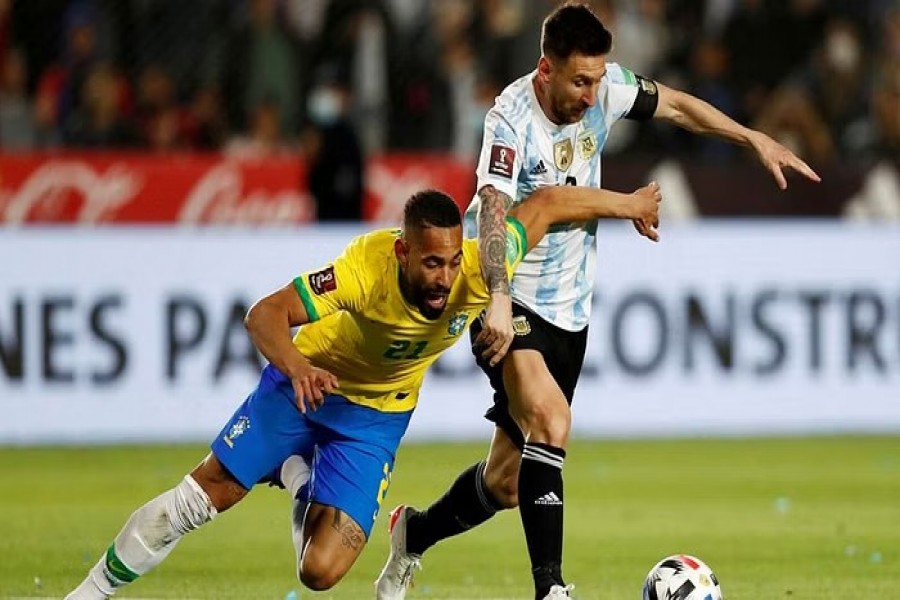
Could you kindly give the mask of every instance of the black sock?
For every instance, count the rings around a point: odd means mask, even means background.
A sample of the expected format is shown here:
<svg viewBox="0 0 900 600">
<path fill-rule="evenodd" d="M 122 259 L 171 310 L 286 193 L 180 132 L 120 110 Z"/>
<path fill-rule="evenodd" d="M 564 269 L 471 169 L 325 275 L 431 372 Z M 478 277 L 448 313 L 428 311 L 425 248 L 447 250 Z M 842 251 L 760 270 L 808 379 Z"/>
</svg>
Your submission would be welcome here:
<svg viewBox="0 0 900 600">
<path fill-rule="evenodd" d="M 561 573 L 563 534 L 563 489 L 562 468 L 565 456 L 564 449 L 541 443 L 525 443 L 518 482 L 519 508 L 534 577 L 536 598 L 541 600 L 553 585 L 564 585 Z"/>
<path fill-rule="evenodd" d="M 411 515 L 407 522 L 407 552 L 420 555 L 437 542 L 468 530 L 488 520 L 501 508 L 484 485 L 483 475 L 485 465 L 483 461 L 471 466 L 461 473 L 445 494 L 424 511 Z"/>
</svg>

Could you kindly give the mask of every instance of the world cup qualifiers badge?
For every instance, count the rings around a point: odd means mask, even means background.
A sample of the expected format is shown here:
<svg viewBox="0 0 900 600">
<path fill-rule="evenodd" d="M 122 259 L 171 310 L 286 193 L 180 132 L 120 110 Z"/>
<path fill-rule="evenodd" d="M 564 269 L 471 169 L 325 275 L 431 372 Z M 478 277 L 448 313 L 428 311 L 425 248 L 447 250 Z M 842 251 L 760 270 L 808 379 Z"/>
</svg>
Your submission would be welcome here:
<svg viewBox="0 0 900 600">
<path fill-rule="evenodd" d="M 308 275 L 310 287 L 317 296 L 337 289 L 337 281 L 335 277 L 333 265 L 322 270 Z"/>
<path fill-rule="evenodd" d="M 234 440 L 242 435 L 247 430 L 250 428 L 250 421 L 248 416 L 241 416 L 231 427 L 223 439 L 230 449 L 234 447 Z"/>
</svg>

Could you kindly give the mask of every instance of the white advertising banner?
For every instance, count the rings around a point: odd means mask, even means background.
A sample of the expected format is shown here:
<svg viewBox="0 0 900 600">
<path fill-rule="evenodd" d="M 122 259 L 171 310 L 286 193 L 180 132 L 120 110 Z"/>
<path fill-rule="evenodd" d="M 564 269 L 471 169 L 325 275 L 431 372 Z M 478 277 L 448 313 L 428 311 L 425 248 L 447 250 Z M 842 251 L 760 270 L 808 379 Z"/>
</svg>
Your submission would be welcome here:
<svg viewBox="0 0 900 600">
<path fill-rule="evenodd" d="M 660 244 L 645 242 L 622 223 L 603 223 L 599 232 L 600 260 L 588 351 L 574 403 L 574 428 L 579 435 L 654 436 L 900 431 L 900 227 L 792 221 L 704 223 L 665 228 Z M 186 229 L 164 228 L 0 229 L 0 444 L 210 440 L 255 384 L 262 363 L 243 330 L 242 317 L 256 298 L 290 281 L 297 272 L 328 263 L 361 228 L 237 229 Z M 481 418 L 492 392 L 463 341 L 442 357 L 429 376 L 408 436 L 418 438 L 487 438 L 491 426 Z"/>
</svg>

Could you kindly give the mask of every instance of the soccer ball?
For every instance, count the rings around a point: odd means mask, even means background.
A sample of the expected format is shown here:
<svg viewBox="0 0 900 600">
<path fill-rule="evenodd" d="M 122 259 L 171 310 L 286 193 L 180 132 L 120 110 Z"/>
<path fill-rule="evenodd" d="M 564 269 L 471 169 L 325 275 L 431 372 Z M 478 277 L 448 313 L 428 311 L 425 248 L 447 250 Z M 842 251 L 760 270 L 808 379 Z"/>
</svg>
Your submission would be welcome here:
<svg viewBox="0 0 900 600">
<path fill-rule="evenodd" d="M 722 593 L 716 576 L 707 565 L 695 557 L 683 554 L 669 556 L 657 563 L 650 571 L 645 580 L 642 596 L 642 600 L 722 600 Z"/>
</svg>

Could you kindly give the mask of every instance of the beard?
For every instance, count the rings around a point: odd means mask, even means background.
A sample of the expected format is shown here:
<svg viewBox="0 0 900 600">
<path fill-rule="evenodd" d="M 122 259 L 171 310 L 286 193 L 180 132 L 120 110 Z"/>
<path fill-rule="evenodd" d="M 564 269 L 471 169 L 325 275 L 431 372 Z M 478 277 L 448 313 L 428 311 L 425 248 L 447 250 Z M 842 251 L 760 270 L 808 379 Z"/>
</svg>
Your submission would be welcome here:
<svg viewBox="0 0 900 600">
<path fill-rule="evenodd" d="M 551 104 L 554 115 L 559 125 L 576 123 L 583 118 L 588 106 L 581 102 L 568 105 L 562 101 L 558 101 Z"/>
<path fill-rule="evenodd" d="M 414 294 L 414 304 L 425 318 L 431 320 L 436 320 L 440 318 L 446 307 L 449 290 L 440 286 L 429 288 L 418 288 Z M 439 306 L 434 306 L 433 301 L 441 302 Z"/>
<path fill-rule="evenodd" d="M 433 320 L 439 319 L 445 310 L 450 290 L 442 286 L 434 286 L 428 287 L 416 286 L 401 275 L 400 280 L 400 286 L 402 294 L 409 304 L 414 305 L 426 319 Z M 439 305 L 435 306 L 432 301 L 440 301 Z"/>
</svg>

